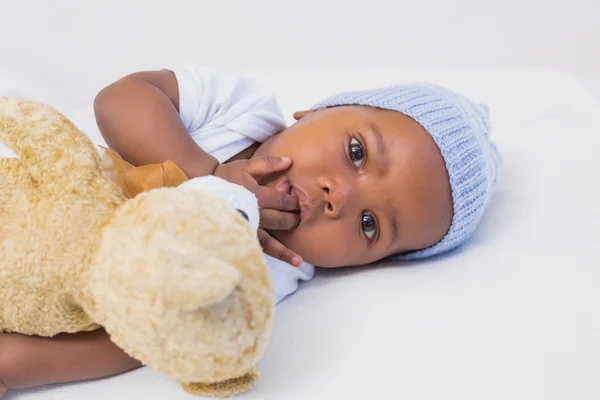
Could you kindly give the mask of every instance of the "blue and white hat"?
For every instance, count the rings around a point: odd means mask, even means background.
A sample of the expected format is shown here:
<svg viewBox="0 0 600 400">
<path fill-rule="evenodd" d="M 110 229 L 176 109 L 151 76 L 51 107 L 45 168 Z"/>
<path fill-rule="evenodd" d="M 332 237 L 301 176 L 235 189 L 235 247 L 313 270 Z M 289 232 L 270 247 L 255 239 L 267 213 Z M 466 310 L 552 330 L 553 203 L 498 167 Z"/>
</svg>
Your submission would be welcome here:
<svg viewBox="0 0 600 400">
<path fill-rule="evenodd" d="M 473 103 L 464 97 L 451 91 L 435 85 L 427 84 L 410 84 L 393 86 L 372 90 L 341 93 L 325 100 L 313 107 L 314 109 L 347 105 L 363 105 L 400 112 L 418 122 L 431 136 L 441 151 L 449 176 L 453 202 L 453 218 L 448 232 L 438 243 L 425 249 L 396 255 L 392 259 L 409 260 L 425 258 L 446 252 L 462 245 L 474 232 L 490 199 L 493 187 L 496 181 L 500 164 L 500 157 L 496 146 L 490 139 L 491 128 L 487 107 Z"/>
</svg>

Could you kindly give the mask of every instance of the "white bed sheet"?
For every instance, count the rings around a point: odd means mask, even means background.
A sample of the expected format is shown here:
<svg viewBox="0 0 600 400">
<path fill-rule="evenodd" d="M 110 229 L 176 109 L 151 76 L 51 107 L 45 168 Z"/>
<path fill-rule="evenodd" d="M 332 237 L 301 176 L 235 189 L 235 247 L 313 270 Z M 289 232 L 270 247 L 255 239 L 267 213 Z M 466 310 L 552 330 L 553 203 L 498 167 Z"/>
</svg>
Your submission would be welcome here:
<svg viewBox="0 0 600 400">
<path fill-rule="evenodd" d="M 505 160 L 494 199 L 477 235 L 466 247 L 449 255 L 424 262 L 317 272 L 317 277 L 278 307 L 272 342 L 261 364 L 262 377 L 256 389 L 240 397 L 244 399 L 413 399 L 478 399 L 600 399 L 600 316 L 597 311 L 600 300 L 600 263 L 597 249 L 600 223 L 598 164 L 596 158 L 600 151 L 600 110 L 589 95 L 572 77 L 541 69 L 487 71 L 383 70 L 250 71 L 269 82 L 277 91 L 286 116 L 334 92 L 412 80 L 431 80 L 455 89 L 491 106 L 495 137 Z M 108 379 L 8 393 L 6 400 L 143 399 L 193 399 L 175 384 L 149 367 Z M 69 113 L 91 133 L 93 125 L 86 112 L 80 113 L 70 105 Z M 52 99 L 43 89 L 38 92 L 12 92 Z"/>
</svg>

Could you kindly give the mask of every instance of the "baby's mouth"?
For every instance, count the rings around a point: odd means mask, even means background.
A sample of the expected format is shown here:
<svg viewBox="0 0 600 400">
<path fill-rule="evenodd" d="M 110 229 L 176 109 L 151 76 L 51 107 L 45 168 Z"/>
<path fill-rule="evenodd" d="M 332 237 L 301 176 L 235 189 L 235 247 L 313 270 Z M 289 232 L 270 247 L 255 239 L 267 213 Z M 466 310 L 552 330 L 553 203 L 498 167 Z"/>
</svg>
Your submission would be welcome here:
<svg viewBox="0 0 600 400">
<path fill-rule="evenodd" d="M 309 200 L 307 194 L 299 188 L 290 183 L 290 194 L 296 197 L 298 200 L 300 211 L 301 218 L 302 220 L 306 217 L 309 210 Z"/>
</svg>

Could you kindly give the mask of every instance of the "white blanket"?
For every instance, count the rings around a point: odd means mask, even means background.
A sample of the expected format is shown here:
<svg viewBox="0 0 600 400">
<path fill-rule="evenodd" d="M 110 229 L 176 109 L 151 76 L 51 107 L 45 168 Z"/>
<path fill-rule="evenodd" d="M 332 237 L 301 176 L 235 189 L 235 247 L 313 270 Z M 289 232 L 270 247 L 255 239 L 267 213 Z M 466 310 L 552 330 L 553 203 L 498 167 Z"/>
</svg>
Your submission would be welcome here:
<svg viewBox="0 0 600 400">
<path fill-rule="evenodd" d="M 278 307 L 272 342 L 262 362 L 262 377 L 256 389 L 240 397 L 246 399 L 408 399 L 413 400 L 600 399 L 600 312 L 600 263 L 598 254 L 600 221 L 599 191 L 600 109 L 573 78 L 540 68 L 503 71 L 411 71 L 405 70 L 253 71 L 276 88 L 285 115 L 291 119 L 292 110 L 306 108 L 323 97 L 334 92 L 415 80 L 430 80 L 459 91 L 490 106 L 495 129 L 493 135 L 503 154 L 504 162 L 495 196 L 477 235 L 466 247 L 449 255 L 424 262 L 317 272 L 317 277 Z M 176 384 L 148 367 L 105 380 L 8 393 L 9 400 L 142 399 L 193 399 Z"/>
</svg>

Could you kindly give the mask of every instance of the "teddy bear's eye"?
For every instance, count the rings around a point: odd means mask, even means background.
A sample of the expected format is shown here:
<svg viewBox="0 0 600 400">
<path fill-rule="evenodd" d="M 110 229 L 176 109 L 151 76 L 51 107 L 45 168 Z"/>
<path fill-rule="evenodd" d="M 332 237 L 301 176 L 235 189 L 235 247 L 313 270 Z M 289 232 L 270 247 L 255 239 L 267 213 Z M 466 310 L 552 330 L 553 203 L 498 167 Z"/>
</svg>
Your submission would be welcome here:
<svg viewBox="0 0 600 400">
<path fill-rule="evenodd" d="M 248 221 L 249 221 L 249 217 L 248 216 L 243 210 L 239 209 L 237 209 L 238 212 Z"/>
</svg>

